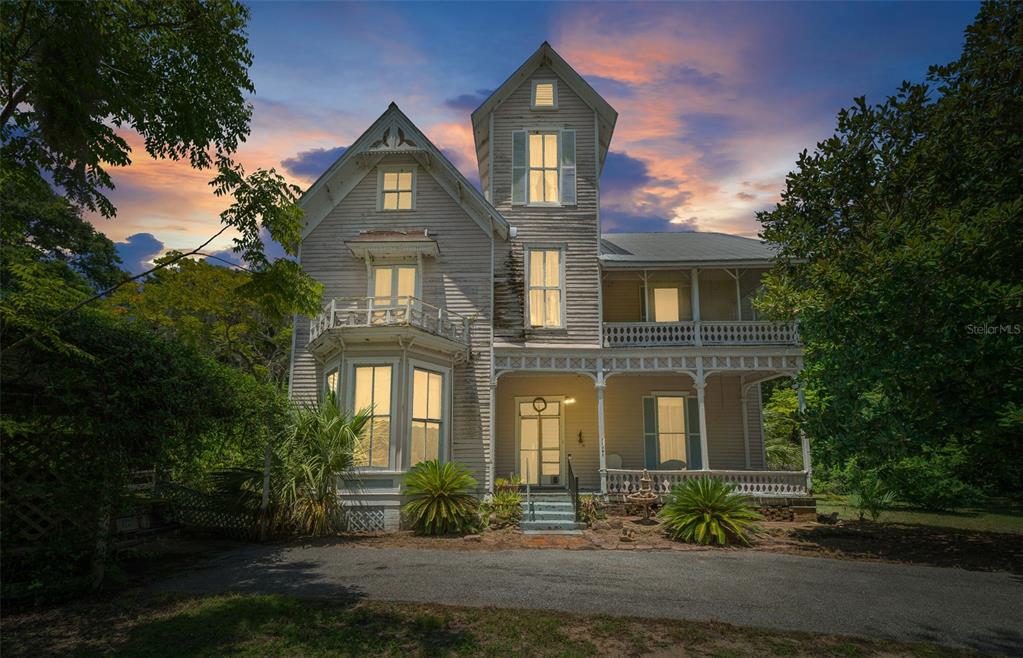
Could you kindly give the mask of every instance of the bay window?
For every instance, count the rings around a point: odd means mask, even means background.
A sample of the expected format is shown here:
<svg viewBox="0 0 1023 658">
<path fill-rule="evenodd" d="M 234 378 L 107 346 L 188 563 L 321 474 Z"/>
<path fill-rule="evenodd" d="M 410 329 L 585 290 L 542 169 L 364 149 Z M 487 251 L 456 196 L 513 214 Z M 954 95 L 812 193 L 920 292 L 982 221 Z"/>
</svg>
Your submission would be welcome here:
<svg viewBox="0 0 1023 658">
<path fill-rule="evenodd" d="M 443 435 L 444 413 L 444 389 L 443 374 L 416 366 L 413 370 L 412 395 L 412 408 L 409 467 L 414 466 L 423 461 L 439 459 L 441 452 L 441 439 Z"/>
<path fill-rule="evenodd" d="M 353 408 L 356 412 L 367 411 L 371 417 L 359 440 L 355 454 L 355 466 L 360 467 L 384 469 L 392 466 L 392 425 L 391 418 L 392 376 L 392 364 L 355 365 L 354 372 Z"/>
</svg>

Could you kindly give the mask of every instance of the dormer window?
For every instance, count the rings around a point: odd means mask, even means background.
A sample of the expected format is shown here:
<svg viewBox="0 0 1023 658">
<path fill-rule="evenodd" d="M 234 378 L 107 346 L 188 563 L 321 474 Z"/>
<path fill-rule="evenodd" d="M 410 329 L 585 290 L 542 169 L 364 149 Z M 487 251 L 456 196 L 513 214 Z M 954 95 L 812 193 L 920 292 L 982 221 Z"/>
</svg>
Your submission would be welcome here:
<svg viewBox="0 0 1023 658">
<path fill-rule="evenodd" d="M 531 109 L 547 110 L 557 109 L 557 84 L 555 80 L 534 80 L 532 83 Z"/>
<path fill-rule="evenodd" d="M 379 167 L 378 187 L 379 191 L 379 209 L 385 211 L 414 210 L 415 182 L 415 167 L 410 166 Z"/>
</svg>

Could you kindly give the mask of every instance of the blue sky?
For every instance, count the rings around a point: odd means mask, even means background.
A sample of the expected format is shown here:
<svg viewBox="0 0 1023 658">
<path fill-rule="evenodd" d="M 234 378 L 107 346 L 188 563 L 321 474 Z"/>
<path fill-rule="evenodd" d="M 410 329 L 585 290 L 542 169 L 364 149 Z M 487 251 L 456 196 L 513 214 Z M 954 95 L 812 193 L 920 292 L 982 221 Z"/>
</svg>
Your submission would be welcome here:
<svg viewBox="0 0 1023 658">
<path fill-rule="evenodd" d="M 929 65 L 955 60 L 978 3 L 658 3 L 654 4 L 494 3 L 259 3 L 251 3 L 250 44 L 255 59 L 251 72 L 256 88 L 252 134 L 238 156 L 247 167 L 276 167 L 301 186 L 306 186 L 394 100 L 472 181 L 477 179 L 468 113 L 546 39 L 619 111 L 619 121 L 602 181 L 602 214 L 605 230 L 709 230 L 755 236 L 755 211 L 773 206 L 799 152 L 831 134 L 836 113 L 859 94 L 876 101 L 893 92 L 902 80 L 922 80 Z M 213 197 L 207 185 L 208 173 L 192 172 L 180 163 L 153 161 L 137 149 L 132 166 L 114 171 L 116 219 L 95 221 L 99 228 L 121 244 L 121 254 L 134 270 L 167 249 L 193 247 L 215 232 L 225 200 Z"/>
</svg>

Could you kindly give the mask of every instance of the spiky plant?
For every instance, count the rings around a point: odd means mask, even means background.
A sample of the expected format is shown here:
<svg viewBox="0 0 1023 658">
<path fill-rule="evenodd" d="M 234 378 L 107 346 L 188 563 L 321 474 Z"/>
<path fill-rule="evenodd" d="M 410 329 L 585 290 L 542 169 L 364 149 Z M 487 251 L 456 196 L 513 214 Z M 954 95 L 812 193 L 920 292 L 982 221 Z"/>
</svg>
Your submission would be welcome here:
<svg viewBox="0 0 1023 658">
<path fill-rule="evenodd" d="M 670 492 L 666 503 L 659 514 L 663 521 L 666 535 L 674 540 L 702 544 L 717 543 L 722 546 L 734 540 L 749 544 L 748 534 L 756 530 L 755 522 L 762 517 L 750 506 L 748 499 L 734 491 L 734 486 L 706 476 L 700 478 L 687 480 L 675 486 Z"/>
<path fill-rule="evenodd" d="M 479 503 L 471 492 L 478 484 L 467 468 L 453 462 L 441 463 L 436 459 L 416 464 L 404 478 L 404 492 L 408 500 L 403 506 L 403 512 L 415 531 L 420 534 L 433 535 L 471 532 L 479 527 Z"/>
</svg>

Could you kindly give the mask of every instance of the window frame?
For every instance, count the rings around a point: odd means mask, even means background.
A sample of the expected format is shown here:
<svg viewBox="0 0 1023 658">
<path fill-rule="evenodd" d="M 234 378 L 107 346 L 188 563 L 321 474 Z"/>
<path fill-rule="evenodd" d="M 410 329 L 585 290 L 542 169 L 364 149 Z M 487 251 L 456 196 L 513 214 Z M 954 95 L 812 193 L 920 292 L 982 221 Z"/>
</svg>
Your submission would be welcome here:
<svg viewBox="0 0 1023 658">
<path fill-rule="evenodd" d="M 415 422 L 433 422 L 433 420 L 417 418 L 414 414 L 414 397 L 415 393 L 414 376 L 416 370 L 421 370 L 441 376 L 442 388 L 440 431 L 438 445 L 438 460 L 442 463 L 449 461 L 448 450 L 450 443 L 449 437 L 451 424 L 451 369 L 434 363 L 415 359 L 409 359 L 407 372 L 408 392 L 408 406 L 407 423 L 408 433 L 406 442 L 407 448 L 403 455 L 402 460 L 403 470 L 411 469 L 412 447 L 412 428 Z"/>
<path fill-rule="evenodd" d="M 531 80 L 530 95 L 530 109 L 536 111 L 553 111 L 559 109 L 558 79 L 535 79 Z M 536 89 L 539 84 L 552 84 L 553 90 L 553 105 L 549 106 L 540 106 L 536 104 Z"/>
<path fill-rule="evenodd" d="M 525 186 L 526 200 L 524 205 L 535 207 L 549 207 L 554 208 L 563 206 L 563 179 L 562 164 L 563 156 L 562 151 L 563 147 L 562 136 L 563 128 L 525 128 L 526 140 Z M 530 165 L 530 135 L 555 135 L 557 146 L 557 164 L 555 168 L 558 179 L 558 202 L 534 201 L 530 192 L 530 172 L 536 169 Z M 539 171 L 544 172 L 552 169 L 541 164 Z M 545 140 L 541 139 L 541 143 Z M 543 158 L 541 155 L 541 163 Z"/>
<path fill-rule="evenodd" d="M 395 404 L 398 400 L 397 389 L 400 370 L 399 360 L 394 358 L 367 357 L 350 360 L 346 365 L 346 371 L 347 391 L 345 399 L 347 408 L 351 409 L 353 413 L 357 413 L 361 410 L 355 408 L 356 382 L 356 369 L 360 367 L 368 367 L 391 366 L 391 371 L 389 416 L 389 440 L 388 463 L 387 467 L 361 466 L 354 466 L 355 471 L 371 473 L 393 473 L 400 472 L 398 466 L 401 455 L 398 445 L 400 436 L 396 431 L 397 425 L 395 421 L 402 422 L 399 407 Z M 372 417 L 369 422 L 369 427 L 372 427 Z"/>
<path fill-rule="evenodd" d="M 422 299 L 422 273 L 419 260 L 414 261 L 409 259 L 386 259 L 384 260 L 373 260 L 369 265 L 369 273 L 367 285 L 367 295 L 375 308 L 388 308 L 384 306 L 377 306 L 375 286 L 377 271 L 383 269 L 391 269 L 391 287 L 392 293 L 390 297 L 393 303 L 392 307 L 396 307 L 398 298 L 397 289 L 397 268 L 413 268 L 415 275 L 414 290 L 412 295 L 413 299 Z"/>
<path fill-rule="evenodd" d="M 323 371 L 323 377 L 318 399 L 322 402 L 327 400 L 327 393 L 331 390 L 330 383 L 330 375 L 335 375 L 333 391 L 336 403 L 340 404 L 341 377 L 342 377 L 340 361 L 333 363 Z"/>
<path fill-rule="evenodd" d="M 413 164 L 378 165 L 377 198 L 377 211 L 389 213 L 400 212 L 410 212 L 416 210 L 417 185 L 417 172 L 418 166 Z M 411 191 L 411 204 L 410 208 L 404 209 L 399 208 L 387 209 L 384 206 L 384 196 L 386 192 L 398 192 Z M 411 190 L 406 190 L 400 187 L 393 190 L 385 190 L 384 185 L 385 173 L 411 173 Z"/>
<path fill-rule="evenodd" d="M 681 288 L 678 284 L 666 282 L 662 284 L 656 283 L 648 284 L 650 303 L 646 306 L 649 308 L 650 316 L 646 321 L 662 324 L 669 324 L 682 322 Z M 675 320 L 657 320 L 658 307 L 656 290 L 674 290 L 675 294 Z"/>
<path fill-rule="evenodd" d="M 525 301 L 524 305 L 525 313 L 523 320 L 526 329 L 532 331 L 565 330 L 567 322 L 567 308 L 565 276 L 567 247 L 562 244 L 525 244 L 524 249 L 524 288 Z M 530 278 L 532 256 L 534 251 L 559 251 L 559 284 L 556 288 L 560 291 L 559 324 L 555 326 L 531 325 L 531 308 L 530 293 L 532 289 L 554 290 L 555 286 L 532 286 Z M 545 317 L 546 315 L 546 301 L 545 303 Z"/>
<path fill-rule="evenodd" d="M 651 391 L 641 397 L 645 399 L 654 399 L 654 404 L 656 429 L 654 433 L 655 444 L 658 454 L 655 455 L 657 468 L 664 462 L 660 458 L 660 437 L 662 433 L 660 429 L 660 415 L 658 398 L 676 398 L 682 400 L 683 428 L 682 433 L 664 433 L 668 434 L 681 434 L 683 462 L 686 466 L 686 470 L 689 470 L 691 459 L 690 460 L 688 441 L 690 433 L 690 421 L 688 407 L 688 400 L 693 397 L 690 393 L 683 391 Z M 648 459 L 646 441 L 644 441 L 644 464 L 650 463 Z"/>
</svg>

